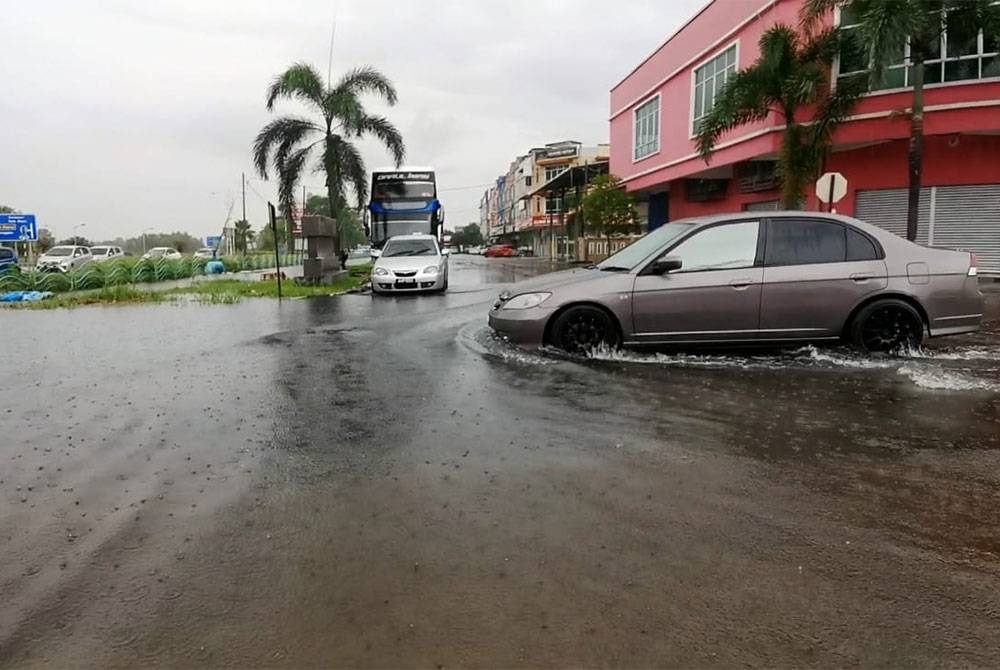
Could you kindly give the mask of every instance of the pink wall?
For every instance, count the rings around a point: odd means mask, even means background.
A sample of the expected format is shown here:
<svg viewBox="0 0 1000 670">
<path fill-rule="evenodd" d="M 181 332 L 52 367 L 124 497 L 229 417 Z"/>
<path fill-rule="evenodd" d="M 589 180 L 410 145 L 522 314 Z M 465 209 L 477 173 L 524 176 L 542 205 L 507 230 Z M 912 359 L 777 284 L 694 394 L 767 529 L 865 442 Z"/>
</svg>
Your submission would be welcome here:
<svg viewBox="0 0 1000 670">
<path fill-rule="evenodd" d="M 738 39 L 738 68 L 743 69 L 759 56 L 758 39 L 767 28 L 779 22 L 797 26 L 802 0 L 714 0 L 611 91 L 611 172 L 624 180 L 629 191 L 650 189 L 709 169 L 775 153 L 780 145 L 780 119 L 772 117 L 766 123 L 746 125 L 722 137 L 709 165 L 699 158 L 690 136 L 693 69 Z M 929 136 L 982 131 L 1000 131 L 1000 82 L 966 82 L 927 88 L 924 100 L 929 109 L 925 121 L 925 131 Z M 909 123 L 905 113 L 912 95 L 904 91 L 870 96 L 860 101 L 853 115 L 862 117 L 841 127 L 834 138 L 837 146 L 909 137 Z M 660 152 L 633 163 L 633 108 L 658 92 L 661 97 Z M 947 172 L 960 166 L 965 175 L 971 164 L 951 153 L 935 150 L 947 164 L 934 166 L 928 152 L 928 175 L 937 169 Z M 875 148 L 866 160 L 878 163 L 887 174 L 903 170 L 903 178 L 892 180 L 895 187 L 905 184 L 905 163 L 886 163 L 883 149 Z M 1000 163 L 1000 153 L 973 163 L 991 175 Z M 676 199 L 672 198 L 671 217 L 679 216 Z M 734 199 L 735 206 L 764 197 L 747 200 L 741 196 Z M 690 203 L 692 210 L 718 205 Z M 994 137 L 981 144 L 996 147 Z M 658 82 L 676 71 L 675 75 L 657 87 Z"/>
</svg>

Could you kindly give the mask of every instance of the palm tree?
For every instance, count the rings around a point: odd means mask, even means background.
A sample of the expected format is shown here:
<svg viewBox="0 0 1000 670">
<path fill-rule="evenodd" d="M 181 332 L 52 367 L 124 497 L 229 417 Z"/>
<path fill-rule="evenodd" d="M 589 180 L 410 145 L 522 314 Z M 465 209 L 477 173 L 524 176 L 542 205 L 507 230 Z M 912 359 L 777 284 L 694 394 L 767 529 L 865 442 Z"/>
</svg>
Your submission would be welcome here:
<svg viewBox="0 0 1000 670">
<path fill-rule="evenodd" d="M 783 136 L 776 167 L 781 180 L 781 200 L 783 209 L 797 209 L 804 198 L 806 186 L 818 176 L 834 130 L 847 116 L 863 89 L 858 80 L 841 81 L 833 91 L 830 80 L 831 64 L 840 44 L 840 33 L 834 29 L 827 29 L 815 35 L 801 35 L 788 25 L 778 24 L 768 29 L 759 40 L 761 55 L 754 63 L 731 78 L 716 98 L 711 112 L 700 124 L 696 140 L 699 151 L 707 163 L 719 138 L 724 132 L 745 124 L 766 119 L 772 113 L 779 114 L 784 123 Z M 816 107 L 806 124 L 804 108 Z"/>
<path fill-rule="evenodd" d="M 955 34 L 977 35 L 981 28 L 986 36 L 1000 36 L 1000 5 L 991 0 L 808 0 L 801 13 L 804 27 L 813 26 L 836 6 L 848 11 L 856 23 L 856 45 L 864 45 L 868 56 L 870 83 L 877 85 L 882 79 L 886 65 L 898 59 L 909 45 L 909 56 L 903 64 L 909 69 L 913 91 L 910 115 L 910 137 L 908 158 L 909 188 L 907 220 L 907 240 L 916 240 L 920 194 L 922 184 L 925 60 L 941 54 L 941 39 L 947 27 Z"/>
<path fill-rule="evenodd" d="M 368 174 L 363 158 L 352 140 L 371 134 L 384 145 L 398 166 L 405 156 L 405 148 L 400 132 L 386 118 L 369 114 L 363 107 L 361 95 L 375 93 L 391 106 L 397 102 L 397 95 L 393 84 L 381 73 L 368 65 L 348 71 L 335 85 L 324 84 L 320 74 L 311 65 L 296 63 L 276 78 L 268 90 L 266 106 L 270 112 L 278 99 L 294 99 L 304 103 L 319 117 L 315 120 L 292 116 L 283 116 L 268 123 L 259 133 L 254 144 L 254 162 L 259 173 L 266 179 L 269 161 L 278 177 L 280 205 L 290 221 L 297 185 L 312 155 L 317 154 L 314 169 L 325 173 L 330 216 L 337 219 L 346 205 L 346 191 L 348 186 L 354 191 L 359 208 L 363 207 L 368 193 Z M 335 249 L 340 252 L 340 239 L 335 237 Z"/>
<path fill-rule="evenodd" d="M 248 243 L 252 234 L 249 222 L 242 220 L 234 222 L 236 248 L 239 252 L 245 254 L 247 251 Z"/>
</svg>

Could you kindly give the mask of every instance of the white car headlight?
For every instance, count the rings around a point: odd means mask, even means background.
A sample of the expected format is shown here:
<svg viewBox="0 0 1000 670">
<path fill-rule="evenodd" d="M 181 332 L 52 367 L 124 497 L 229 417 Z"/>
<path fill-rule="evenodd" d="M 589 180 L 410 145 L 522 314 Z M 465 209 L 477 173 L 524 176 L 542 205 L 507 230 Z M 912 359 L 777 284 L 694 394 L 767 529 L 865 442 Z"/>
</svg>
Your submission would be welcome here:
<svg viewBox="0 0 1000 670">
<path fill-rule="evenodd" d="M 421 271 L 425 274 L 437 274 L 438 270 L 438 266 L 429 266 L 425 268 Z"/>
<path fill-rule="evenodd" d="M 553 294 L 546 292 L 539 292 L 537 293 L 531 293 L 521 294 L 513 297 L 502 305 L 501 309 L 526 309 L 538 306 L 548 299 Z"/>
<path fill-rule="evenodd" d="M 373 270 L 373 275 L 378 276 L 387 276 L 390 274 L 388 270 L 382 267 L 378 267 Z"/>
</svg>

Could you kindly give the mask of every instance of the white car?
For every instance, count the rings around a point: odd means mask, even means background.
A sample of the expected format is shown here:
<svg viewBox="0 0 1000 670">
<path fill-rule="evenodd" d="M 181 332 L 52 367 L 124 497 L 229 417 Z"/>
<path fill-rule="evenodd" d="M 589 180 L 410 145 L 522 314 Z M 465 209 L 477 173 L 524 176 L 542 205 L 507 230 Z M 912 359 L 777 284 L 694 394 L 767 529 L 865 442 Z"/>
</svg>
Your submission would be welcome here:
<svg viewBox="0 0 1000 670">
<path fill-rule="evenodd" d="M 448 250 L 441 249 L 435 236 L 423 234 L 395 236 L 386 241 L 372 267 L 371 280 L 373 294 L 380 294 L 426 291 L 445 292 L 448 287 Z"/>
<path fill-rule="evenodd" d="M 197 250 L 193 255 L 195 258 L 212 259 L 216 258 L 216 249 L 209 247 L 205 247 Z"/>
<path fill-rule="evenodd" d="M 36 270 L 41 271 L 52 271 L 67 272 L 81 267 L 92 261 L 93 257 L 88 247 L 69 245 L 60 245 L 52 248 L 45 252 L 37 261 Z"/>
<path fill-rule="evenodd" d="M 124 257 L 125 255 L 124 251 L 119 247 L 115 246 L 102 246 L 91 247 L 91 253 L 95 262 L 101 262 Z"/>
<path fill-rule="evenodd" d="M 169 259 L 173 260 L 182 258 L 182 254 L 175 249 L 168 247 L 154 247 L 145 253 L 142 257 L 144 259 Z"/>
</svg>

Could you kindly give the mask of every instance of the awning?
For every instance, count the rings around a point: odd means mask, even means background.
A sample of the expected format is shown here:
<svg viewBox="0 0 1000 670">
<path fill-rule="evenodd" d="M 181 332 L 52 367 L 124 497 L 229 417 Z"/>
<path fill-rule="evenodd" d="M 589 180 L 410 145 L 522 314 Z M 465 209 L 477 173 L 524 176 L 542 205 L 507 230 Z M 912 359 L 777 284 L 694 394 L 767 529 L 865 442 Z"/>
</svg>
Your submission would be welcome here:
<svg viewBox="0 0 1000 670">
<path fill-rule="evenodd" d="M 609 162 L 605 160 L 597 162 L 574 166 L 560 173 L 547 182 L 521 198 L 523 200 L 538 196 L 543 196 L 551 192 L 555 193 L 574 190 L 578 187 L 582 187 L 594 181 L 596 177 L 609 174 Z"/>
</svg>

